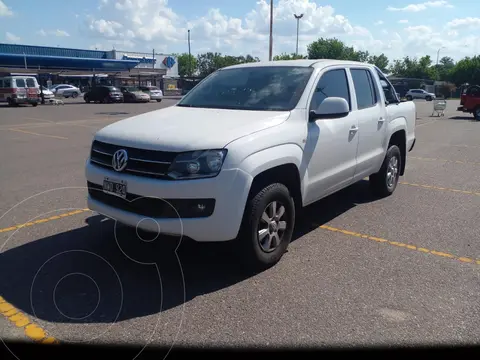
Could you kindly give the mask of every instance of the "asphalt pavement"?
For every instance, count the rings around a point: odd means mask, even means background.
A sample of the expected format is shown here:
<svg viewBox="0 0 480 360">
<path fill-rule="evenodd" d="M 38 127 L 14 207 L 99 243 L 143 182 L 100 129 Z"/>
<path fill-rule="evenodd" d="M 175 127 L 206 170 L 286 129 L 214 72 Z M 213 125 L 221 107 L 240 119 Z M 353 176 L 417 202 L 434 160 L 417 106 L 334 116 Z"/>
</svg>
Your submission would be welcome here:
<svg viewBox="0 0 480 360">
<path fill-rule="evenodd" d="M 414 149 L 408 156 L 406 173 L 393 196 L 377 200 L 368 193 L 368 183 L 362 181 L 309 207 L 299 220 L 294 240 L 280 263 L 265 272 L 254 274 L 240 267 L 223 244 L 196 244 L 177 239 L 144 240 L 87 209 L 84 169 L 93 134 L 106 125 L 124 118 L 174 104 L 178 100 L 165 100 L 161 103 L 135 104 L 86 104 L 78 100 L 58 106 L 52 105 L 12 108 L 0 107 L 0 250 L 0 336 L 5 339 L 86 343 L 117 343 L 210 346 L 354 346 L 452 344 L 477 344 L 480 339 L 480 252 L 478 219 L 480 214 L 480 122 L 473 121 L 473 117 L 456 111 L 458 100 L 449 101 L 445 117 L 431 117 L 432 102 L 417 101 L 417 141 Z"/>
</svg>

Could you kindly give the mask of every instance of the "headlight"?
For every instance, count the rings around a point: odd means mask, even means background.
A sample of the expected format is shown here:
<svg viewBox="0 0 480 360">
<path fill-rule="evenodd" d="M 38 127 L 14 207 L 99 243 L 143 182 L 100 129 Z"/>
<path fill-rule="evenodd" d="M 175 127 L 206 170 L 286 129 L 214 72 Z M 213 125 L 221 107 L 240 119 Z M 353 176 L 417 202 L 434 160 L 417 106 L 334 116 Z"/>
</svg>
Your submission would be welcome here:
<svg viewBox="0 0 480 360">
<path fill-rule="evenodd" d="M 222 167 L 227 151 L 225 148 L 220 150 L 209 150 L 189 152 L 178 154 L 170 166 L 167 175 L 174 179 L 193 179 L 213 177 L 219 174 Z"/>
</svg>

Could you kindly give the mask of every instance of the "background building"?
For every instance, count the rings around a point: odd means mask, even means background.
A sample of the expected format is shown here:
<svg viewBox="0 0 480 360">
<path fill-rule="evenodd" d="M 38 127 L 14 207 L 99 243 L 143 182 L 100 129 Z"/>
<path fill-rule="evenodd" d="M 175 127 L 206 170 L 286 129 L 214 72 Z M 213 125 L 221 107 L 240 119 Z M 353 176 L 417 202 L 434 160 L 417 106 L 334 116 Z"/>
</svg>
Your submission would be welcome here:
<svg viewBox="0 0 480 360">
<path fill-rule="evenodd" d="M 152 85 L 160 87 L 166 95 L 177 95 L 179 91 L 175 82 L 170 80 L 178 76 L 178 59 L 171 55 L 151 53 L 140 53 L 117 50 L 106 51 L 37 46 L 14 44 L 0 44 L 0 73 L 17 73 L 21 72 L 34 73 L 38 75 L 39 81 L 42 85 L 64 83 L 88 88 L 100 83 L 119 86 L 123 84 L 136 85 Z M 169 79 L 164 81 L 164 75 Z"/>
</svg>

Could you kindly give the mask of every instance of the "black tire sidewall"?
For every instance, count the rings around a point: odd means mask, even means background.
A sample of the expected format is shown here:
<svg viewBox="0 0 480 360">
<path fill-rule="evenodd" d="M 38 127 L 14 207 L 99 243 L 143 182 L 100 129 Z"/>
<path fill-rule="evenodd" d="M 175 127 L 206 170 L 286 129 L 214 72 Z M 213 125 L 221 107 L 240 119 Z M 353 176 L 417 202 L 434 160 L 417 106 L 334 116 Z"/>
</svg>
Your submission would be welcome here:
<svg viewBox="0 0 480 360">
<path fill-rule="evenodd" d="M 406 98 L 408 101 L 412 101 L 413 100 L 412 96 L 408 95 L 410 96 L 406 96 Z"/>
<path fill-rule="evenodd" d="M 383 183 L 382 186 L 384 186 L 384 190 L 386 194 L 392 194 L 395 190 L 398 184 L 399 179 L 400 175 L 400 170 L 402 166 L 401 152 L 398 146 L 392 145 L 388 150 L 382 168 L 381 178 Z M 388 166 L 390 159 L 395 156 L 396 156 L 398 160 L 398 170 L 394 186 L 390 189 L 387 185 L 387 174 Z"/>
<path fill-rule="evenodd" d="M 243 236 L 238 240 L 242 242 L 247 258 L 246 260 L 257 267 L 263 268 L 271 266 L 278 262 L 285 252 L 291 240 L 293 234 L 295 219 L 295 208 L 293 200 L 286 186 L 277 183 L 265 187 L 261 190 L 250 200 L 246 209 L 246 220 L 244 227 Z M 283 235 L 281 244 L 273 251 L 268 253 L 262 250 L 258 241 L 258 225 L 261 217 L 266 207 L 273 201 L 280 201 L 285 207 L 285 218 L 287 222 L 287 229 Z"/>
</svg>

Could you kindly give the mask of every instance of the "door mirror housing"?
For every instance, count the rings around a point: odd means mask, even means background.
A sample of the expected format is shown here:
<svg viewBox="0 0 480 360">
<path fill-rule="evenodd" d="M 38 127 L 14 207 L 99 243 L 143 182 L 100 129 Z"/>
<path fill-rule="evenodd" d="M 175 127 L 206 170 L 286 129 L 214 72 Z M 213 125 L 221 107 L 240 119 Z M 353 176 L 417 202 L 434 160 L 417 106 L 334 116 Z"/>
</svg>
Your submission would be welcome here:
<svg viewBox="0 0 480 360">
<path fill-rule="evenodd" d="M 328 97 L 323 100 L 316 110 L 311 110 L 309 114 L 309 120 L 314 121 L 318 119 L 326 119 L 339 118 L 347 116 L 350 111 L 348 102 L 344 98 L 336 97 Z"/>
</svg>

